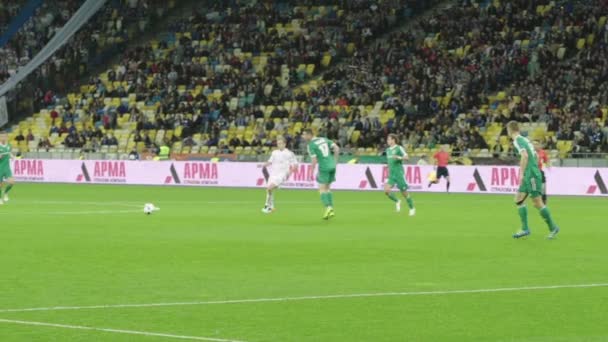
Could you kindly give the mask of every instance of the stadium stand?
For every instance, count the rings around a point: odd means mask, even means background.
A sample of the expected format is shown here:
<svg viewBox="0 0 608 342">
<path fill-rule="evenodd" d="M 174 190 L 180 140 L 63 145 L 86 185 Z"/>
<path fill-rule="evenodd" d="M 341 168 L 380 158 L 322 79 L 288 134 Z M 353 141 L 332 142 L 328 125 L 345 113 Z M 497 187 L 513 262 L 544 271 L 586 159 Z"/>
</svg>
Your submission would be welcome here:
<svg viewBox="0 0 608 342">
<path fill-rule="evenodd" d="M 527 106 L 529 93 L 522 93 L 521 83 L 549 81 L 555 65 L 572 66 L 586 54 L 599 55 L 595 49 L 605 43 L 593 37 L 604 37 L 606 6 L 598 3 L 577 3 L 575 7 L 567 8 L 544 1 L 513 1 L 502 4 L 494 2 L 485 7 L 469 2 L 443 12 L 404 32 L 396 33 L 386 40 L 358 52 L 350 65 L 340 66 L 327 80 L 326 84 L 311 95 L 307 101 L 331 105 L 334 98 L 346 95 L 348 102 L 361 106 L 376 103 L 372 115 L 380 118 L 380 122 L 391 130 L 406 135 L 409 147 L 418 147 L 415 152 L 424 152 L 438 143 L 448 143 L 454 145 L 457 151 L 471 151 L 474 155 L 489 156 L 494 152 L 510 151 L 502 124 L 511 119 L 530 122 L 524 128 L 535 139 L 552 141 L 558 126 L 563 126 L 562 120 L 573 116 L 549 112 L 542 118 L 536 113 L 530 114 Z M 364 127 L 360 134 L 355 134 L 354 143 L 363 136 L 362 147 L 369 147 L 385 136 L 386 132 L 370 132 Z M 563 141 L 558 145 L 562 156 L 569 152 L 570 142 Z M 537 106 L 551 89 L 545 91 L 535 98 Z M 548 117 L 556 121 L 548 133 Z M 605 124 L 605 117 L 599 116 L 598 125 Z M 601 143 L 596 143 L 593 147 L 602 148 Z M 596 132 L 596 141 L 602 139 Z"/>
<path fill-rule="evenodd" d="M 439 143 L 452 145 L 452 151 L 476 157 L 502 156 L 511 152 L 502 124 L 511 119 L 523 121 L 526 134 L 545 143 L 554 156 L 565 156 L 572 152 L 608 151 L 607 101 L 604 81 L 606 76 L 607 8 L 605 2 L 528 1 L 484 2 L 461 1 L 420 21 L 405 20 L 420 5 L 417 1 L 288 1 L 273 5 L 242 2 L 236 7 L 213 3 L 170 25 L 172 33 L 141 46 L 127 49 L 118 63 L 60 101 L 44 95 L 46 108 L 13 128 L 12 138 L 30 131 L 36 139 L 19 143 L 22 151 L 91 151 L 120 154 L 157 148 L 163 144 L 171 145 L 173 153 L 205 153 L 232 152 L 247 156 L 268 151 L 278 134 L 286 135 L 291 148 L 300 148 L 299 130 L 308 126 L 340 142 L 346 149 L 360 155 L 375 155 L 387 133 L 400 133 L 411 154 L 422 156 L 434 151 Z M 111 42 L 117 31 L 111 28 L 98 35 Z M 103 27 L 116 28 L 116 21 Z M 108 8 L 106 14 L 117 13 Z"/>
<path fill-rule="evenodd" d="M 206 16 L 195 14 L 186 23 L 181 20 L 172 26 L 176 32 L 167 39 L 129 50 L 119 65 L 83 86 L 79 94 L 68 94 L 68 105 L 44 110 L 33 118 L 34 125 L 22 124 L 22 129 L 32 128 L 42 135 L 48 129 L 52 146 L 59 146 L 65 132 L 79 133 L 77 146 L 88 140 L 94 149 L 97 139 L 100 133 L 92 134 L 84 121 L 92 120 L 98 128 L 114 130 L 120 141 L 119 146 L 102 147 L 102 151 L 119 151 L 132 148 L 134 143 L 140 150 L 150 145 L 146 140 L 156 144 L 181 137 L 184 130 L 191 136 L 193 127 L 204 126 L 205 137 L 200 133 L 189 139 L 199 144 L 202 140 L 224 142 L 228 136 L 221 125 L 233 114 L 242 121 L 249 121 L 253 109 L 252 105 L 284 97 L 283 93 L 296 82 L 309 78 L 319 69 L 329 67 L 333 58 L 344 56 L 374 36 L 383 32 L 402 15 L 405 2 L 387 1 L 372 6 L 367 2 L 342 2 L 344 6 L 301 6 L 301 1 L 270 6 L 245 6 L 234 12 L 232 7 L 205 9 Z M 268 22 L 255 19 L 254 13 L 267 12 Z M 137 141 L 139 133 L 130 134 L 134 128 L 137 132 L 145 128 L 144 141 Z M 181 150 L 179 141 L 174 144 L 174 150 Z M 250 31 L 243 30 L 244 25 L 250 25 Z M 253 137 L 252 131 L 247 131 L 247 138 Z M 272 113 L 272 105 L 265 112 Z M 28 148 L 34 148 L 33 141 Z"/>
</svg>

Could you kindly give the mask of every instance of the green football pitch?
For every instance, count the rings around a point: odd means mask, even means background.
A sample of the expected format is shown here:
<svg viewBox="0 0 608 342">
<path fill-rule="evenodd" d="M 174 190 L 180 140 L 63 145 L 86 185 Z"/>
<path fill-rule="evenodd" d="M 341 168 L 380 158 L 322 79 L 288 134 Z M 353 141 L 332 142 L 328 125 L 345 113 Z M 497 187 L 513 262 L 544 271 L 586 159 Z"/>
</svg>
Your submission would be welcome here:
<svg viewBox="0 0 608 342">
<path fill-rule="evenodd" d="M 335 192 L 336 217 L 330 221 L 321 220 L 322 212 L 318 192 L 280 190 L 276 196 L 277 211 L 267 216 L 261 213 L 265 193 L 261 190 L 161 187 L 17 184 L 9 203 L 0 207 L 0 341 L 169 341 L 173 340 L 250 341 L 608 341 L 608 223 L 607 198 L 551 197 L 549 205 L 562 231 L 557 240 L 546 240 L 547 228 L 530 204 L 531 238 L 515 242 L 510 235 L 520 227 L 512 196 L 441 194 L 413 194 L 418 215 L 410 218 L 405 210 L 399 214 L 381 192 Z M 144 202 L 154 202 L 161 210 L 147 217 L 142 211 Z"/>
</svg>

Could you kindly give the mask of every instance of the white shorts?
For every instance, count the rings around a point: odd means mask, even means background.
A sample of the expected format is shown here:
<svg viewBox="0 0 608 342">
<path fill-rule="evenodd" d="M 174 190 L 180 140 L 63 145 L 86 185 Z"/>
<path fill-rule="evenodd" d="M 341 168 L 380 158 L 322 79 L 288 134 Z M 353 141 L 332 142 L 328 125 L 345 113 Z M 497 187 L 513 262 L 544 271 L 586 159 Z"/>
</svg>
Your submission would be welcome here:
<svg viewBox="0 0 608 342">
<path fill-rule="evenodd" d="M 268 184 L 273 184 L 278 187 L 279 186 L 283 184 L 287 179 L 289 175 L 289 173 L 285 173 L 281 174 L 271 174 L 268 180 Z"/>
</svg>

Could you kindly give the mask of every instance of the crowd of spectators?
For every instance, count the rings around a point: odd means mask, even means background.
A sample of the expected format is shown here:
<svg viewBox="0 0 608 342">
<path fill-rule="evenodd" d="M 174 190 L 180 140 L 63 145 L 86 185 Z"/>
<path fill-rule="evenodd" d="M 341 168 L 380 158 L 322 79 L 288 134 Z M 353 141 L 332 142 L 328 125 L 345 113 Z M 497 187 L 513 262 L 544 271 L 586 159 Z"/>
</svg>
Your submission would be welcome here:
<svg viewBox="0 0 608 342">
<path fill-rule="evenodd" d="M 515 83 L 509 87 L 509 93 L 523 98 L 517 111 L 530 113 L 531 120 L 547 123 L 550 130 L 555 132 L 558 140 L 574 140 L 574 152 L 608 152 L 608 120 L 604 120 L 605 116 L 603 110 L 608 102 L 608 88 L 606 84 L 608 80 L 608 35 L 603 31 L 604 36 L 598 45 L 591 49 L 587 49 L 574 59 L 566 61 L 551 61 L 542 77 L 531 78 Z"/>
<path fill-rule="evenodd" d="M 549 1 L 522 1 L 503 2 L 497 6 L 492 2 L 486 7 L 470 1 L 465 1 L 419 23 L 410 29 L 392 34 L 388 39 L 371 44 L 357 51 L 351 63 L 340 66 L 327 74 L 325 86 L 300 98 L 311 103 L 322 105 L 334 105 L 340 102 L 352 105 L 365 105 L 383 100 L 385 108 L 393 108 L 398 116 L 379 131 L 364 132 L 362 142 L 365 148 L 380 143 L 387 130 L 401 133 L 412 146 L 424 145 L 428 147 L 438 143 L 451 143 L 458 149 L 489 148 L 479 131 L 492 122 L 504 122 L 510 119 L 551 122 L 550 128 L 554 131 L 567 129 L 567 121 L 580 122 L 585 117 L 601 117 L 600 107 L 607 105 L 604 78 L 606 70 L 606 44 L 608 36 L 605 25 L 600 25 L 600 19 L 608 13 L 605 2 L 561 2 L 545 10 L 537 7 L 550 5 Z M 523 99 L 504 116 L 497 109 L 501 103 L 491 103 L 488 112 L 479 110 L 487 101 L 487 97 L 510 86 L 507 93 Z M 605 141 L 596 123 L 580 134 L 582 141 L 595 136 L 595 143 L 586 144 L 593 150 L 602 148 L 601 140 Z M 585 110 L 573 113 L 569 110 L 561 115 L 554 115 L 551 109 L 575 105 Z M 584 38 L 586 47 L 577 47 L 579 38 Z M 534 104 L 535 111 L 530 111 L 529 104 Z M 552 101 L 557 96 L 562 103 Z M 356 112 L 354 125 L 359 116 Z M 587 40 L 591 34 L 595 39 Z"/>
<path fill-rule="evenodd" d="M 69 19 L 78 8 L 81 1 L 72 0 L 56 1 L 52 4 L 44 1 L 36 12 L 24 25 L 10 41 L 4 50 L 1 60 L 3 73 L 0 77 L 0 82 L 3 82 L 11 72 L 16 72 L 17 68 L 26 64 L 53 36 Z M 17 4 L 17 6 L 11 5 L 14 17 L 23 4 Z"/>
<path fill-rule="evenodd" d="M 489 149 L 497 154 L 503 152 L 503 146 L 484 135 L 490 125 L 514 120 L 545 123 L 556 136 L 545 141 L 548 148 L 555 147 L 557 140 L 574 140 L 574 152 L 608 152 L 608 127 L 602 109 L 608 105 L 606 82 L 608 75 L 608 1 L 518 0 L 500 2 L 463 0 L 396 31 L 408 13 L 422 4 L 431 8 L 433 1 L 389 0 L 249 2 L 235 1 L 205 3 L 186 20 L 177 20 L 170 27 L 175 34 L 156 43 L 127 49 L 117 64 L 102 77 L 91 77 L 88 96 L 95 99 L 87 108 L 86 121 L 94 128 L 116 128 L 116 118 L 128 113 L 137 128 L 132 138 L 151 147 L 155 139 L 146 135 L 149 130 L 184 128 L 183 146 L 204 145 L 228 150 L 241 146 L 261 147 L 273 145 L 273 132 L 286 135 L 290 148 L 302 148 L 301 137 L 290 129 L 297 121 L 306 124 L 317 122 L 321 131 L 344 146 L 380 148 L 387 133 L 399 133 L 408 146 L 432 148 L 440 144 L 451 144 L 456 152 L 474 149 Z M 107 107 L 102 98 L 123 98 L 136 93 L 136 101 L 158 108 L 151 115 L 134 106 Z M 331 62 L 318 86 L 305 91 L 296 86 L 310 80 L 327 60 Z M 394 111 L 395 115 L 387 120 L 372 116 L 359 106 L 372 106 L 381 102 L 381 109 Z M 229 127 L 253 126 L 253 136 L 246 138 L 225 135 Z M 292 110 L 276 107 L 268 117 L 260 106 L 278 106 L 286 101 L 295 101 L 306 104 Z M 114 145 L 111 137 L 95 136 L 99 144 Z M 85 134 L 84 139 L 69 138 L 83 145 L 91 141 Z M 354 143 L 350 135 L 353 129 L 361 133 Z M 52 99 L 48 92 L 39 94 L 42 99 Z M 194 133 L 203 133 L 200 141 L 192 138 Z M 120 32 L 117 25 L 110 25 L 112 32 Z M 309 71 L 307 65 L 315 65 L 315 72 Z"/>
<path fill-rule="evenodd" d="M 49 93 L 64 93 L 77 81 L 88 72 L 89 65 L 106 62 L 102 59 L 109 57 L 102 52 L 116 49 L 131 38 L 143 33 L 172 6 L 172 1 L 148 0 L 109 0 L 70 41 L 29 77 L 27 88 L 37 89 L 33 94 L 34 100 L 44 106 L 52 103 L 54 96 L 48 97 Z M 0 52 L 0 84 L 33 58 L 78 9 L 84 1 L 80 0 L 59 0 L 51 2 L 43 2 L 34 14 Z M 2 23 L 7 24 L 22 7 L 24 1 L 10 1 L 2 15 Z"/>
<path fill-rule="evenodd" d="M 88 113 L 107 110 L 100 115 L 114 118 L 126 113 L 130 113 L 130 120 L 136 122 L 136 137 L 142 132 L 155 129 L 171 129 L 183 125 L 185 136 L 201 131 L 205 133 L 205 142 L 183 142 L 210 145 L 224 140 L 220 133 L 232 124 L 245 125 L 265 116 L 256 105 L 277 103 L 292 96 L 291 89 L 315 73 L 301 67 L 312 65 L 319 71 L 324 58 L 337 59 L 344 57 L 397 26 L 403 18 L 423 3 L 429 7 L 434 1 L 405 0 L 307 1 L 290 0 L 279 2 L 253 2 L 249 1 L 223 2 L 213 2 L 196 10 L 187 20 L 176 20 L 170 27 L 173 34 L 153 45 L 149 44 L 128 49 L 113 68 L 100 77 L 90 78 L 88 96 L 95 99 L 124 97 L 136 93 L 136 100 L 149 106 L 157 105 L 156 114 L 149 116 L 133 106 L 105 107 L 97 100 Z M 276 124 L 270 119 L 260 127 L 259 140 L 265 139 L 265 128 Z M 270 117 L 284 119 L 290 114 L 278 108 Z M 228 105 L 232 97 L 241 100 L 236 106 Z"/>
</svg>

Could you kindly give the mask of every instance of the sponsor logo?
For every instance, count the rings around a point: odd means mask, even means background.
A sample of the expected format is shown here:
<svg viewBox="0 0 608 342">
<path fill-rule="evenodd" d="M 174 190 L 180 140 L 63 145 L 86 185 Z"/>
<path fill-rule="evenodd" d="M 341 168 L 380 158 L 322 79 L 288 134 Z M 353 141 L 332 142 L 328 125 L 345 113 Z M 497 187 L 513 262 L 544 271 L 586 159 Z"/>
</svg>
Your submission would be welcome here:
<svg viewBox="0 0 608 342">
<path fill-rule="evenodd" d="M 183 169 L 180 177 L 173 164 L 170 167 L 171 176 L 166 177 L 165 184 L 169 184 L 172 181 L 177 184 L 198 185 L 219 185 L 219 177 L 218 164 L 210 162 L 188 162 L 184 164 Z"/>
<path fill-rule="evenodd" d="M 45 177 L 44 168 L 44 164 L 42 160 L 26 160 L 23 159 L 19 160 L 15 160 L 13 167 L 13 174 L 15 178 L 20 181 L 44 181 Z"/>
<path fill-rule="evenodd" d="M 127 178 L 126 163 L 123 161 L 96 161 L 93 165 L 93 174 L 92 178 L 87 165 L 83 162 L 81 165 L 81 174 L 78 175 L 76 181 L 79 182 L 108 183 L 127 183 Z"/>
<path fill-rule="evenodd" d="M 490 187 L 488 188 L 478 169 L 476 168 L 473 173 L 474 182 L 469 183 L 467 187 L 467 192 L 473 192 L 478 189 L 481 192 L 510 193 L 517 192 L 519 188 L 520 177 L 518 168 L 510 167 L 493 167 L 491 170 Z"/>
<path fill-rule="evenodd" d="M 599 171 L 598 169 L 594 175 L 594 180 L 595 184 L 588 187 L 587 194 L 594 194 L 599 190 L 600 194 L 604 195 L 608 194 L 608 189 Z"/>
<path fill-rule="evenodd" d="M 487 189 L 483 180 L 477 168 L 476 167 L 473 174 L 474 182 L 468 184 L 467 189 L 468 193 L 469 192 L 475 191 L 476 187 L 480 189 L 479 190 L 483 192 L 487 191 Z"/>
<path fill-rule="evenodd" d="M 166 177 L 164 184 L 173 184 L 171 183 L 177 184 L 181 184 L 181 181 L 179 176 L 177 172 L 174 164 L 171 164 L 170 169 L 170 175 Z"/>
<path fill-rule="evenodd" d="M 81 166 L 81 171 L 82 173 L 77 176 L 76 182 L 91 182 L 91 179 L 87 168 L 85 163 L 82 163 Z"/>
<path fill-rule="evenodd" d="M 360 184 L 359 185 L 359 189 L 364 189 L 368 187 L 368 184 L 371 189 L 376 189 L 379 187 L 378 186 L 371 170 L 368 166 L 365 172 L 365 179 L 361 180 Z"/>
<path fill-rule="evenodd" d="M 514 167 L 493 167 L 491 174 L 491 185 L 490 189 L 492 192 L 505 193 L 513 193 L 518 192 L 520 182 L 520 178 L 519 169 Z"/>
</svg>

